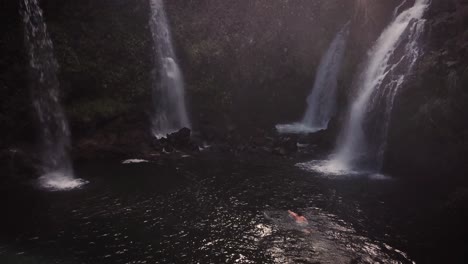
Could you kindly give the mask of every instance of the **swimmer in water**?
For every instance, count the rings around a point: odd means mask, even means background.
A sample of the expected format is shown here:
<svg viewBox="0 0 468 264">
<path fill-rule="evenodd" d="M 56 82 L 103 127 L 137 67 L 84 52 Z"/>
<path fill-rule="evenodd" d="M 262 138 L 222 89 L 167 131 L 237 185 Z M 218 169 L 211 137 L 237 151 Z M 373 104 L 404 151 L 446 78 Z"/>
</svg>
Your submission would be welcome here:
<svg viewBox="0 0 468 264">
<path fill-rule="evenodd" d="M 288 210 L 289 216 L 294 219 L 295 222 L 300 225 L 308 225 L 308 221 L 304 216 L 299 213 L 296 213 L 290 210 Z"/>
</svg>

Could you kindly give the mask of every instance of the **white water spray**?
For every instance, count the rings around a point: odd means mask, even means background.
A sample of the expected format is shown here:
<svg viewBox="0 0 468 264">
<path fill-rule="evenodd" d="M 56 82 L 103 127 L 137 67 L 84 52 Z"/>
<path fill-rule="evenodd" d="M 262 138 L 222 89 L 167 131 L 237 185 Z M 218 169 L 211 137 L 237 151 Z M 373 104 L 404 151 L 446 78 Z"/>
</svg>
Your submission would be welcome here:
<svg viewBox="0 0 468 264">
<path fill-rule="evenodd" d="M 45 188 L 62 190 L 75 188 L 83 185 L 85 181 L 73 178 L 73 170 L 71 160 L 68 154 L 70 146 L 70 134 L 67 121 L 59 100 L 59 83 L 57 75 L 58 65 L 54 55 L 52 42 L 48 35 L 46 25 L 44 21 L 41 8 L 36 0 L 23 0 L 22 5 L 21 12 L 24 24 L 25 40 L 28 50 L 31 75 L 31 86 L 33 105 L 38 117 L 42 148 L 42 175 L 39 179 L 40 185 Z"/>
<path fill-rule="evenodd" d="M 169 26 L 165 12 L 163 0 L 150 0 L 151 13 L 150 20 L 150 27 L 155 48 L 154 53 L 155 69 L 159 69 L 159 75 L 153 73 L 153 92 L 155 107 L 155 111 L 152 122 L 153 135 L 159 138 L 176 131 L 184 127 L 190 127 L 188 116 L 185 103 L 185 96 L 183 76 L 177 61 L 172 42 Z"/>
<path fill-rule="evenodd" d="M 324 56 L 322 57 L 313 88 L 307 99 L 308 108 L 301 122 L 290 124 L 276 126 L 279 133 L 312 133 L 321 130 L 326 129 L 330 120 L 336 112 L 338 77 L 340 72 L 349 33 L 349 22 L 338 32 Z"/>
<path fill-rule="evenodd" d="M 318 165 L 318 170 L 340 172 L 358 170 L 377 170 L 381 169 L 394 100 L 399 90 L 421 53 L 418 42 L 423 31 L 425 20 L 422 18 L 431 0 L 416 0 L 412 7 L 395 16 L 392 22 L 383 32 L 370 52 L 366 66 L 360 78 L 358 95 L 352 104 L 348 118 L 340 137 L 338 147 L 332 160 L 324 164 Z M 370 128 L 366 125 L 372 121 L 376 123 Z"/>
</svg>

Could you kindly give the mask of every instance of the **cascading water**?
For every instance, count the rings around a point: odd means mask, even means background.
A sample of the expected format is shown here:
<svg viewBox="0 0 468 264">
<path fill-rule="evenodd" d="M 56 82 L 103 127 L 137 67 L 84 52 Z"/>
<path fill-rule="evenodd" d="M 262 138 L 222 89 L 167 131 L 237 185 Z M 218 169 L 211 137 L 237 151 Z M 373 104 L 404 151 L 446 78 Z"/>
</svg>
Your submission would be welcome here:
<svg viewBox="0 0 468 264">
<path fill-rule="evenodd" d="M 350 112 L 346 123 L 341 133 L 337 148 L 332 160 L 324 162 L 314 162 L 303 165 L 318 171 L 334 174 L 348 173 L 352 171 L 377 171 L 381 169 L 386 143 L 387 134 L 395 98 L 406 77 L 413 67 L 421 53 L 418 43 L 426 21 L 422 18 L 431 0 L 416 0 L 413 6 L 399 14 L 396 14 L 390 25 L 385 29 L 371 50 L 366 66 L 359 80 L 359 92 L 351 106 Z"/>
<path fill-rule="evenodd" d="M 185 103 L 185 96 L 183 75 L 177 62 L 171 38 L 169 26 L 165 12 L 163 0 L 150 0 L 151 13 L 150 22 L 150 26 L 155 48 L 155 55 L 154 59 L 155 63 L 154 69 L 159 69 L 159 76 L 153 73 L 153 95 L 156 108 L 152 122 L 153 135 L 157 137 L 162 137 L 183 127 L 190 127 L 188 116 Z"/>
<path fill-rule="evenodd" d="M 38 179 L 42 187 L 53 189 L 70 189 L 78 187 L 86 182 L 79 179 L 74 179 L 71 160 L 68 154 L 68 150 L 70 146 L 70 133 L 65 115 L 59 101 L 59 83 L 57 75 L 58 68 L 58 64 L 54 56 L 52 42 L 48 35 L 46 25 L 43 18 L 42 11 L 37 0 L 23 0 L 21 10 L 24 24 L 25 40 L 28 50 L 31 75 L 31 86 L 33 105 L 38 117 L 38 122 L 40 126 L 40 132 L 42 148 L 42 176 Z"/>
<path fill-rule="evenodd" d="M 307 99 L 308 108 L 301 122 L 290 124 L 276 126 L 279 133 L 311 133 L 328 128 L 328 123 L 335 113 L 336 109 L 337 91 L 337 83 L 345 51 L 347 40 L 349 33 L 349 23 L 347 23 L 337 34 L 331 44 L 324 56 L 322 57 L 313 88 Z"/>
</svg>

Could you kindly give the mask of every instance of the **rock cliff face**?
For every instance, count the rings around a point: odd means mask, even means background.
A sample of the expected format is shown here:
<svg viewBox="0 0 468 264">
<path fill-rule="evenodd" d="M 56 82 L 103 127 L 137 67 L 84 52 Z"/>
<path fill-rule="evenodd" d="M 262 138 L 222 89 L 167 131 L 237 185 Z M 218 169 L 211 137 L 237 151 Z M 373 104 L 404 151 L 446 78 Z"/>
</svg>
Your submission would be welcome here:
<svg viewBox="0 0 468 264">
<path fill-rule="evenodd" d="M 427 25 L 425 40 L 425 54 L 421 59 L 411 79 L 399 96 L 393 118 L 386 169 L 392 172 L 410 174 L 417 177 L 425 178 L 431 176 L 456 177 L 463 177 L 468 168 L 467 158 L 468 150 L 468 28 L 468 1 L 462 0 L 440 1 L 433 1 L 427 16 Z"/>
<path fill-rule="evenodd" d="M 200 120 L 199 124 L 224 122 L 227 126 L 234 126 L 248 130 L 259 126 L 270 127 L 280 121 L 300 118 L 305 108 L 305 99 L 313 83 L 315 70 L 323 53 L 327 48 L 334 35 L 351 17 L 351 5 L 349 1 L 309 1 L 305 0 L 283 1 L 260 0 L 256 1 L 188 1 L 167 1 L 168 12 L 173 26 L 174 37 L 179 49 L 179 56 L 182 61 L 191 101 L 193 119 Z M 210 104 L 202 103 L 210 100 Z"/>
<path fill-rule="evenodd" d="M 0 98 L 0 139 L 0 146 L 4 146 L 8 142 L 17 140 L 26 141 L 32 140 L 23 134 L 27 133 L 19 133 L 23 136 L 18 136 L 18 131 L 30 131 L 32 127 L 29 114 L 31 110 L 31 102 L 28 89 L 24 89 L 27 83 L 27 67 L 24 66 L 27 64 L 25 53 L 23 46 L 23 39 L 21 23 L 18 10 L 19 6 L 18 1 L 2 1 L 0 4 Z"/>
<path fill-rule="evenodd" d="M 291 1 L 215 1 L 209 0 L 189 1 L 175 0 L 166 2 L 167 11 L 178 53 L 186 79 L 189 108 L 195 127 L 202 129 L 207 126 L 243 128 L 248 131 L 253 127 L 270 127 L 278 121 L 296 118 L 301 115 L 305 105 L 305 98 L 313 82 L 315 70 L 322 54 L 338 28 L 348 21 L 351 15 L 351 6 L 349 1 L 336 0 L 330 1 L 319 0 L 315 1 L 297 0 Z M 80 144 L 81 140 L 103 142 L 107 145 L 119 144 L 127 137 L 118 131 L 148 131 L 152 67 L 152 45 L 148 26 L 149 2 L 145 0 L 131 1 L 102 1 L 42 0 L 41 4 L 59 63 L 61 87 L 64 105 L 67 110 L 76 144 Z M 8 34 L 2 41 L 2 53 L 8 59 L 2 60 L 2 91 L 7 114 L 4 123 L 12 128 L 3 132 L 22 141 L 22 137 L 33 137 L 29 94 L 27 83 L 27 68 L 22 40 L 22 28 L 18 3 L 7 3 L 2 12 Z M 13 123 L 15 119 L 25 120 L 23 126 Z M 26 109 L 15 109 L 19 105 Z"/>
<path fill-rule="evenodd" d="M 369 48 L 392 17 L 395 7 L 403 2 L 399 0 L 378 1 L 368 0 L 257 0 L 253 1 L 181 0 L 168 0 L 166 6 L 179 59 L 186 79 L 189 110 L 195 130 L 203 131 L 213 127 L 254 132 L 258 129 L 271 129 L 274 124 L 300 119 L 306 106 L 306 97 L 312 86 L 317 65 L 337 30 L 348 21 L 352 21 L 352 28 L 342 76 L 339 81 L 341 113 L 345 113 L 352 93 L 352 84 Z M 137 151 L 148 143 L 149 119 L 148 113 L 151 108 L 152 44 L 148 24 L 148 0 L 83 0 L 41 0 L 59 64 L 63 101 L 69 117 L 77 153 L 86 156 L 101 150 L 115 152 Z M 452 167 L 452 172 L 461 172 L 468 149 L 467 106 L 468 65 L 467 54 L 468 27 L 467 0 L 434 0 L 427 15 L 428 22 L 425 38 L 425 53 L 412 76 L 398 97 L 391 127 L 385 170 L 392 173 L 413 175 L 422 169 L 439 174 Z M 0 125 L 0 146 L 8 147 L 13 144 L 34 143 L 33 124 L 27 80 L 27 61 L 24 50 L 22 27 L 18 1 L 3 1 L 0 6 L 1 35 L 0 40 Z M 411 5 L 413 1 L 409 0 L 402 8 Z"/>
<path fill-rule="evenodd" d="M 67 111 L 76 145 L 82 144 L 81 140 L 85 140 L 85 144 L 90 145 L 89 141 L 100 141 L 104 148 L 111 148 L 122 143 L 118 140 L 148 129 L 146 111 L 150 108 L 150 81 L 152 68 L 151 53 L 152 48 L 148 28 L 148 1 L 70 1 L 42 0 L 41 3 L 49 32 L 54 45 L 55 54 L 60 65 L 60 80 L 62 101 Z M 35 131 L 27 76 L 28 66 L 23 38 L 23 27 L 19 13 L 20 1 L 5 1 L 0 11 L 3 22 L 1 27 L 6 33 L 1 35 L 0 50 L 2 56 L 0 62 L 1 71 L 0 80 L 0 99 L 3 110 L 0 115 L 2 139 L 0 143 L 11 145 L 16 142 L 21 144 L 34 142 Z M 103 141 L 103 134 L 109 135 Z M 126 135 L 121 134 L 126 130 Z"/>
</svg>

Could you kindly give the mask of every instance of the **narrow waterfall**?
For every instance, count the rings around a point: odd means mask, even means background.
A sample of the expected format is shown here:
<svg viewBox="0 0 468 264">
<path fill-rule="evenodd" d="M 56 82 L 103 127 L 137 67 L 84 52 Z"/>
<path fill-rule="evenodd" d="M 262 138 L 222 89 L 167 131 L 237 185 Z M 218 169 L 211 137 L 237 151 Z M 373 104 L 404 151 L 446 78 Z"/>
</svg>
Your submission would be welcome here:
<svg viewBox="0 0 468 264">
<path fill-rule="evenodd" d="M 52 42 L 48 35 L 42 12 L 37 0 L 23 0 L 22 4 L 21 13 L 23 17 L 25 41 L 28 49 L 31 79 L 31 88 L 33 105 L 37 115 L 40 130 L 42 169 L 42 175 L 39 180 L 42 187 L 53 189 L 69 189 L 78 187 L 85 183 L 84 180 L 74 179 L 73 172 L 72 163 L 68 153 L 70 146 L 70 133 L 64 111 L 61 106 L 59 97 L 58 64 L 54 56 L 54 54 Z"/>
<path fill-rule="evenodd" d="M 153 74 L 153 93 L 155 106 L 155 110 L 152 122 L 153 135 L 157 137 L 162 137 L 183 127 L 190 127 L 190 125 L 185 103 L 184 84 L 183 76 L 177 61 L 172 42 L 170 30 L 164 8 L 163 0 L 150 0 L 151 13 L 150 20 L 150 27 L 154 44 L 154 60 L 155 62 L 154 69 L 160 69 Z"/>
<path fill-rule="evenodd" d="M 317 130 L 326 129 L 330 120 L 336 111 L 337 91 L 337 83 L 345 51 L 347 40 L 349 33 L 349 22 L 343 28 L 336 36 L 325 55 L 322 59 L 319 67 L 317 77 L 315 81 L 313 89 L 307 100 L 308 107 L 302 122 L 306 126 Z"/>
<path fill-rule="evenodd" d="M 395 14 L 393 21 L 383 32 L 370 52 L 366 66 L 360 77 L 358 94 L 352 104 L 347 121 L 342 131 L 336 153 L 330 165 L 339 170 L 381 170 L 386 143 L 388 129 L 390 122 L 392 110 L 395 98 L 406 77 L 411 71 L 421 52 L 418 43 L 423 30 L 425 21 L 423 16 L 430 3 L 430 0 L 416 0 L 413 6 L 399 14 Z"/>
<path fill-rule="evenodd" d="M 313 88 L 307 99 L 308 107 L 302 121 L 293 124 L 277 125 L 276 127 L 279 133 L 310 133 L 326 129 L 330 120 L 336 112 L 337 90 L 337 83 L 346 47 L 347 40 L 349 33 L 349 23 L 347 23 L 336 35 L 325 54 L 322 58 L 319 66 Z"/>
</svg>

